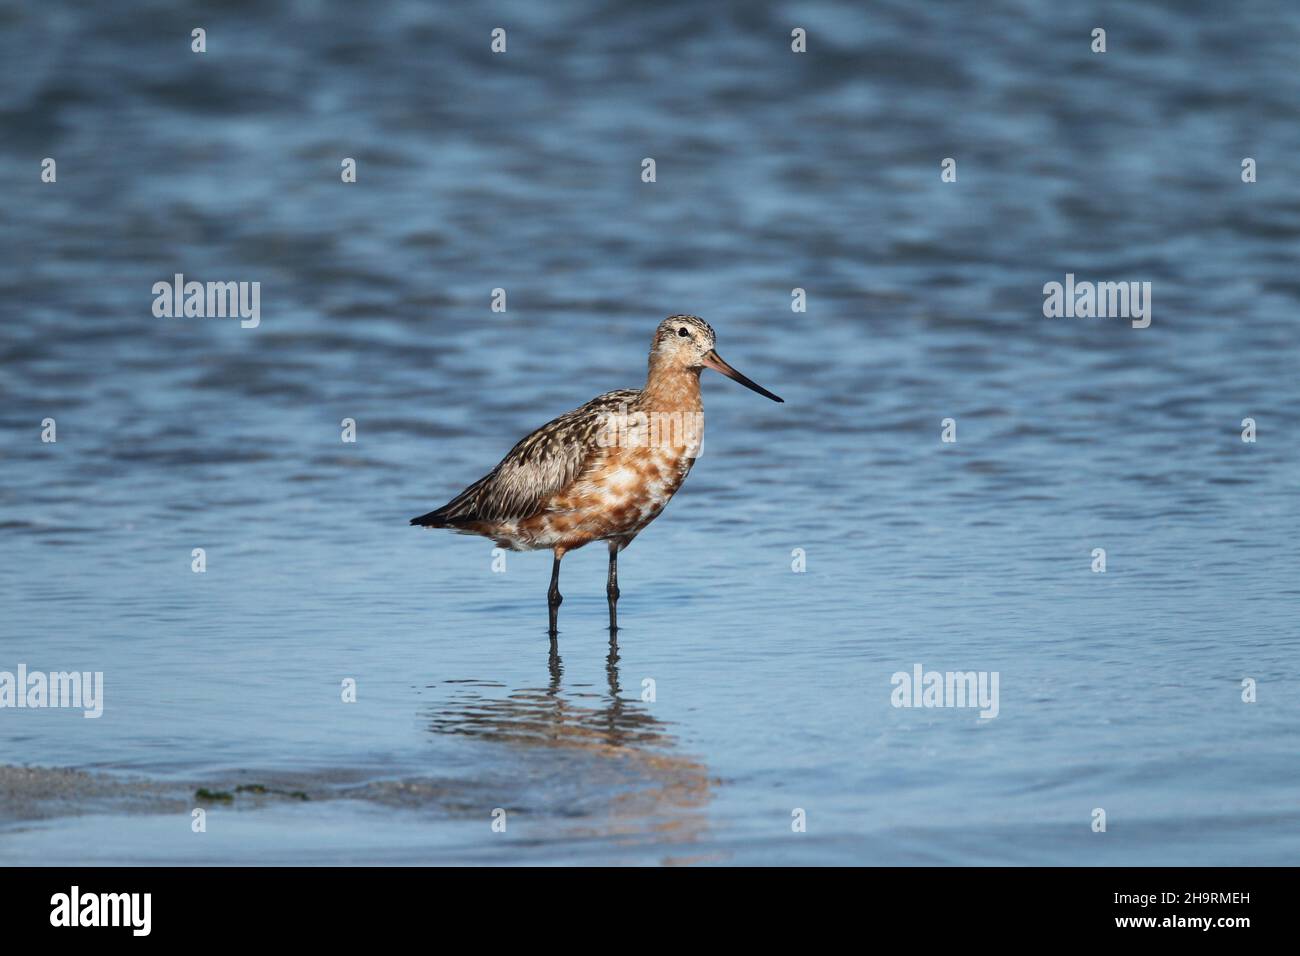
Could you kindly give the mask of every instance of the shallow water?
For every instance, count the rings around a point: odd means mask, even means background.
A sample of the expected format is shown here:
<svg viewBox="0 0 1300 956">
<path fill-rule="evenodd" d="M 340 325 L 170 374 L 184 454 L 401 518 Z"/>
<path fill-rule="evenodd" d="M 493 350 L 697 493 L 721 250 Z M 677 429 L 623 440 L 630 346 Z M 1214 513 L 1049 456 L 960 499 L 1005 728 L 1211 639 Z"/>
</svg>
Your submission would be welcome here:
<svg viewBox="0 0 1300 956">
<path fill-rule="evenodd" d="M 1300 844 L 1297 639 L 1296 265 L 1300 210 L 1288 164 L 1300 151 L 1300 11 L 1280 4 L 1107 6 L 1108 54 L 1088 52 L 1093 15 L 1035 3 L 690 8 L 492 3 L 452 18 L 411 2 L 391 14 L 309 3 L 157 6 L 130 15 L 57 6 L 0 14 L 0 156 L 11 172 L 0 214 L 0 302 L 5 313 L 0 401 L 0 669 L 104 671 L 105 713 L 0 709 L 0 764 L 79 768 L 161 798 L 126 801 L 51 777 L 58 814 L 29 797 L 0 800 L 0 860 L 7 862 L 835 863 L 1294 864 Z M 639 385 L 654 324 L 679 310 L 708 318 L 729 362 L 787 399 L 780 407 L 708 373 L 706 451 L 670 508 L 623 554 L 618 645 L 606 633 L 602 547 L 565 558 L 559 650 L 544 637 L 549 555 L 511 554 L 494 574 L 490 542 L 406 526 L 484 472 L 527 430 L 607 389 Z M 190 278 L 262 282 L 262 323 L 153 317 L 151 285 L 180 271 Z M 1078 278 L 1153 282 L 1153 323 L 1042 317 L 1043 283 Z M 1000 673 L 1000 713 L 891 707 L 891 674 L 924 668 Z M 194 789 L 281 780 L 313 798 L 211 804 L 207 834 L 190 832 Z M 492 57 L 486 39 L 494 25 L 509 28 L 509 53 Z M 787 52 L 791 25 L 809 29 L 808 55 Z M 188 52 L 193 24 L 209 29 L 209 54 Z M 57 186 L 37 181 L 42 156 L 59 160 Z M 338 182 L 340 157 L 358 158 L 358 183 Z M 1258 159 L 1259 182 L 1240 182 L 1241 157 Z M 958 158 L 958 183 L 939 182 L 944 156 Z M 791 288 L 808 290 L 808 313 L 790 312 Z M 643 156 L 657 158 L 657 183 L 639 182 Z M 358 422 L 357 444 L 339 441 L 343 417 Z M 57 419 L 58 443 L 39 441 L 44 417 Z M 1246 416 L 1260 423 L 1256 444 L 1238 437 Z M 489 310 L 494 287 L 508 290 L 508 312 Z M 1242 678 L 1258 681 L 1258 703 L 1242 703 Z M 958 442 L 939 441 L 945 417 L 957 420 Z M 357 703 L 339 701 L 344 678 L 357 681 Z"/>
</svg>

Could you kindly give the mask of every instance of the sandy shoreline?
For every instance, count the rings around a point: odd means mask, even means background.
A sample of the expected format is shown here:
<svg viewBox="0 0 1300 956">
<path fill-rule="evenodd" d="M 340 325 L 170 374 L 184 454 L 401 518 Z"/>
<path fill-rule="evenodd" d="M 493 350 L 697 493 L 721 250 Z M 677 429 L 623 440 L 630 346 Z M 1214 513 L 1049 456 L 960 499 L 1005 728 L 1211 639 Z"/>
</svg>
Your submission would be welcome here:
<svg viewBox="0 0 1300 956">
<path fill-rule="evenodd" d="M 394 780 L 364 780 L 361 771 L 347 772 L 273 774 L 242 771 L 218 778 L 187 781 L 162 781 L 140 776 L 49 767 L 0 765 L 0 825 L 91 814 L 187 814 L 197 807 L 220 807 L 228 809 L 256 809 L 272 804 L 289 804 L 342 799 L 361 800 L 394 808 L 436 809 L 450 815 L 481 807 L 484 797 L 475 795 L 479 788 L 459 782 L 421 778 Z"/>
</svg>

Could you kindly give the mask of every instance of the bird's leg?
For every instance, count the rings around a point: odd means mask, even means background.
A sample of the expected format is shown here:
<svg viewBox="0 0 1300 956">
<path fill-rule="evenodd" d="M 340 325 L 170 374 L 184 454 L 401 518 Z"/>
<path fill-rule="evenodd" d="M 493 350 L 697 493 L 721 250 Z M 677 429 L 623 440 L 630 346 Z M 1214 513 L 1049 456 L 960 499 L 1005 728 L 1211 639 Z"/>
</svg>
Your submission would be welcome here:
<svg viewBox="0 0 1300 956">
<path fill-rule="evenodd" d="M 617 541 L 609 541 L 609 564 L 607 584 L 607 594 L 609 613 L 609 629 L 612 634 L 618 631 L 616 607 L 620 592 L 617 581 L 617 557 L 619 546 Z"/>
<path fill-rule="evenodd" d="M 557 625 L 558 619 L 558 610 L 563 599 L 558 588 L 558 582 L 561 559 L 564 553 L 563 549 L 556 548 L 554 554 L 555 554 L 550 585 L 548 592 L 549 624 L 549 634 L 553 639 L 558 633 Z"/>
</svg>

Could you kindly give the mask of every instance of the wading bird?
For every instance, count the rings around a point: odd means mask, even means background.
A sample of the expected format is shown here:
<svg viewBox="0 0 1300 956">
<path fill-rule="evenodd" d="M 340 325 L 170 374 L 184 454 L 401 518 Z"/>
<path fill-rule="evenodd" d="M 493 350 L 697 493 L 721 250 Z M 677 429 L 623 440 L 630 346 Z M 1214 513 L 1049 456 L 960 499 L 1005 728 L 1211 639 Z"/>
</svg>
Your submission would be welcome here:
<svg viewBox="0 0 1300 956">
<path fill-rule="evenodd" d="M 411 520 L 410 524 L 488 537 L 501 547 L 519 551 L 551 549 L 554 557 L 548 600 L 550 636 L 555 637 L 561 596 L 558 586 L 560 561 L 567 552 L 601 539 L 610 548 L 607 585 L 610 631 L 617 631 L 617 555 L 662 511 L 692 468 L 704 427 L 699 377 L 703 367 L 713 369 L 777 403 L 784 401 L 732 368 L 715 352 L 715 331 L 696 315 L 673 315 L 660 324 L 653 338 L 645 387 L 610 391 L 546 424 L 521 440 L 490 473 L 476 481 L 441 508 Z"/>
</svg>

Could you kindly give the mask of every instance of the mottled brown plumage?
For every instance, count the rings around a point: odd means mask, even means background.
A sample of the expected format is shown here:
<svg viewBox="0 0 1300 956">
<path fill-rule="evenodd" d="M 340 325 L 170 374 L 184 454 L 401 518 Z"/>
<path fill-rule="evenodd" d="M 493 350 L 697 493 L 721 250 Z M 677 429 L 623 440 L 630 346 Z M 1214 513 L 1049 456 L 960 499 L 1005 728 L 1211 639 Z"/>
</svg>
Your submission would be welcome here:
<svg viewBox="0 0 1300 956">
<path fill-rule="evenodd" d="M 660 513 L 691 470 L 702 437 L 703 421 L 699 377 L 702 368 L 711 367 L 776 401 L 783 401 L 730 368 L 715 352 L 713 328 L 696 316 L 674 315 L 656 329 L 645 388 L 611 391 L 557 418 L 523 438 L 494 469 L 437 510 L 411 520 L 411 524 L 488 537 L 501 546 L 517 550 L 552 549 L 555 555 L 550 596 L 552 635 L 561 598 L 558 591 L 558 563 L 566 552 L 599 539 L 610 543 L 609 599 L 611 628 L 616 628 L 616 555 Z"/>
</svg>

